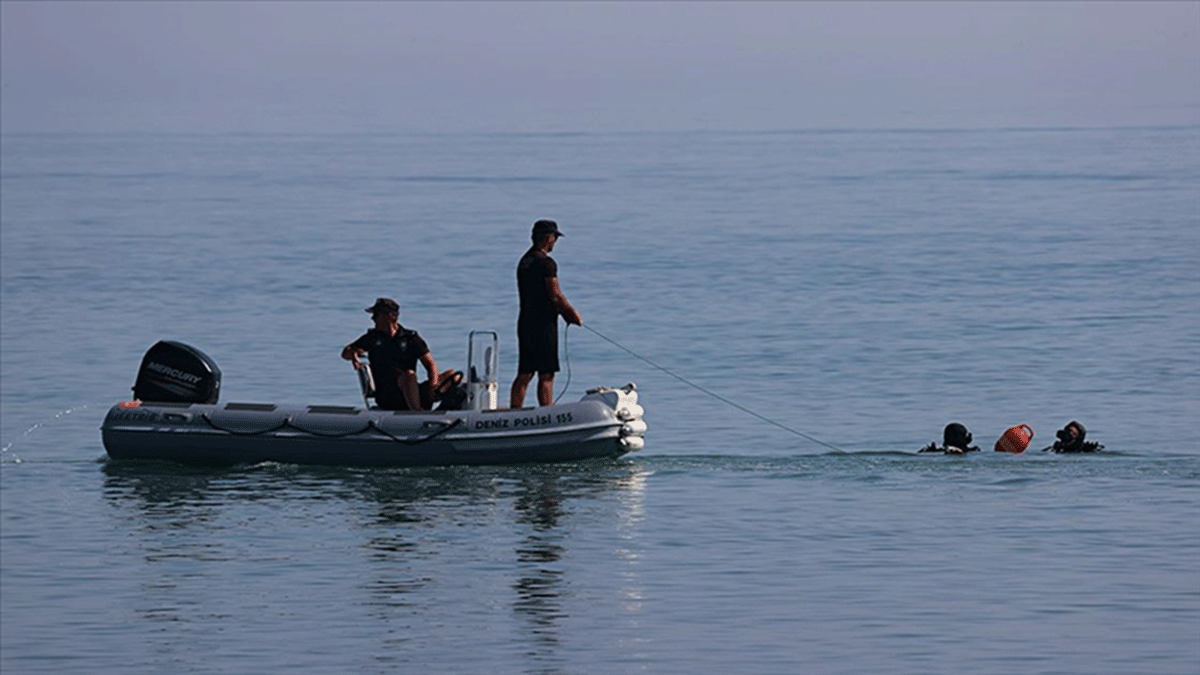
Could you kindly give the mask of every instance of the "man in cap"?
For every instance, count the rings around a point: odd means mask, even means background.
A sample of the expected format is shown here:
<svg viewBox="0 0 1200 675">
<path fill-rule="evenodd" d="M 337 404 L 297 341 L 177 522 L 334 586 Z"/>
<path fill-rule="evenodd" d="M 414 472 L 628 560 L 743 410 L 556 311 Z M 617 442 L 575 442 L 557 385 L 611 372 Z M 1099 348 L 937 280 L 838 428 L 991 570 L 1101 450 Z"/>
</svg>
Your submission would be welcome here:
<svg viewBox="0 0 1200 675">
<path fill-rule="evenodd" d="M 527 389 L 535 371 L 538 375 L 537 397 L 539 405 L 546 406 L 553 404 L 553 384 L 555 373 L 560 369 L 557 348 L 557 319 L 560 314 L 568 324 L 582 325 L 581 316 L 562 294 L 557 277 L 557 264 L 549 254 L 562 233 L 554 220 L 538 220 L 533 226 L 531 236 L 533 244 L 520 260 L 517 267 L 517 277 L 520 308 L 517 328 L 519 353 L 518 373 L 511 387 L 510 406 L 515 409 L 523 407 Z"/>
<path fill-rule="evenodd" d="M 416 331 L 407 329 L 398 323 L 399 307 L 395 300 L 388 298 L 378 298 L 373 306 L 366 309 L 372 316 L 374 327 L 343 349 L 342 358 L 351 361 L 356 371 L 364 367 L 358 357 L 367 353 L 376 391 L 375 396 L 377 407 L 386 410 L 426 410 L 462 377 L 455 371 L 450 369 L 440 374 L 427 344 Z M 418 361 L 423 364 L 428 374 L 428 381 L 418 385 L 415 369 Z"/>
</svg>

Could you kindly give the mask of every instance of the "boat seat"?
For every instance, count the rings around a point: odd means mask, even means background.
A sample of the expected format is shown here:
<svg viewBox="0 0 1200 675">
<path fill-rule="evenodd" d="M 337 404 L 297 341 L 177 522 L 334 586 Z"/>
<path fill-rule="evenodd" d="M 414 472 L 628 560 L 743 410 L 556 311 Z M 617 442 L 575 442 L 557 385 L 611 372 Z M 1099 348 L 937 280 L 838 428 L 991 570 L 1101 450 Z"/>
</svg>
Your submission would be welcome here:
<svg viewBox="0 0 1200 675">
<path fill-rule="evenodd" d="M 420 383 L 422 403 L 429 410 L 439 409 L 444 410 L 461 410 L 466 398 L 465 387 L 461 385 L 462 379 L 461 373 L 453 370 L 447 370 L 441 374 L 450 378 L 447 391 L 440 393 L 437 399 L 432 399 L 428 390 L 428 382 Z M 372 405 L 376 390 L 368 361 L 363 359 L 363 368 L 355 371 L 359 384 L 365 407 L 369 409 L 379 409 L 377 401 Z"/>
<path fill-rule="evenodd" d="M 364 367 L 355 371 L 359 382 L 365 407 L 372 410 L 371 400 L 375 395 L 375 388 L 372 375 L 368 363 L 364 362 Z"/>
</svg>

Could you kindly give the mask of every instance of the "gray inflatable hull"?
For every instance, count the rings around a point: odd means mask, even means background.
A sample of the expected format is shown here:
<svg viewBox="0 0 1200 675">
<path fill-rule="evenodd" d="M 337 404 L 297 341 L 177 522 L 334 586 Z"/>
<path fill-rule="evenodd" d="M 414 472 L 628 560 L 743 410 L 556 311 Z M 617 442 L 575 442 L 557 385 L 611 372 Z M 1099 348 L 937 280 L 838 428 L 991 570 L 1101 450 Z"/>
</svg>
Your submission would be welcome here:
<svg viewBox="0 0 1200 675">
<path fill-rule="evenodd" d="M 104 446 L 111 459 L 163 460 L 189 464 L 228 465 L 273 462 L 295 464 L 349 466 L 424 466 L 512 464 L 534 462 L 561 462 L 623 455 L 643 447 L 645 427 L 634 384 L 619 389 L 593 388 L 578 402 L 531 409 L 430 412 L 396 412 L 345 406 L 283 406 L 272 404 L 237 403 L 219 404 L 125 402 L 112 406 L 101 428 Z"/>
</svg>

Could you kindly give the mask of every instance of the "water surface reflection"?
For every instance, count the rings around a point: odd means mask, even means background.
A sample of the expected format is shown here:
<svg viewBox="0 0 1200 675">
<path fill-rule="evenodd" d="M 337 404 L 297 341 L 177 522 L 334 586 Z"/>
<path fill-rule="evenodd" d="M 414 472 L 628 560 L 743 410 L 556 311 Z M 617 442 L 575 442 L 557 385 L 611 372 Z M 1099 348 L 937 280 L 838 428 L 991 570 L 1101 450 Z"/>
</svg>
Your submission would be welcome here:
<svg viewBox="0 0 1200 675">
<path fill-rule="evenodd" d="M 248 614 L 276 614 L 286 624 L 307 623 L 293 616 L 296 601 L 322 614 L 321 622 L 364 626 L 374 637 L 373 668 L 391 660 L 399 650 L 436 651 L 449 648 L 450 635 L 474 634 L 482 643 L 491 640 L 545 670 L 561 663 L 561 625 L 584 600 L 579 594 L 599 566 L 626 587 L 616 592 L 636 595 L 636 537 L 648 468 L 630 460 L 610 460 L 558 465 L 371 470 L 314 468 L 268 464 L 228 469 L 199 469 L 159 463 L 109 462 L 103 465 L 105 502 L 128 524 L 143 590 L 133 609 L 136 619 L 159 627 L 157 637 L 169 652 L 188 633 L 216 621 L 262 623 Z M 475 607 L 463 617 L 463 605 Z"/>
</svg>

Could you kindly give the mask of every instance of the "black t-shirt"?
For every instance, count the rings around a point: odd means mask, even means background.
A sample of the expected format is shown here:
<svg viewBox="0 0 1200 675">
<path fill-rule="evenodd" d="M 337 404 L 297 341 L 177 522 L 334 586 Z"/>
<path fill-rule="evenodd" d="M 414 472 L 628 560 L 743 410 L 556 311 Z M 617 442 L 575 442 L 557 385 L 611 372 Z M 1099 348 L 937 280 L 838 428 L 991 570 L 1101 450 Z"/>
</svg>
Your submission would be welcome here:
<svg viewBox="0 0 1200 675">
<path fill-rule="evenodd" d="M 385 333 L 373 328 L 352 343 L 353 347 L 365 350 L 369 358 L 371 371 L 376 390 L 376 400 L 382 407 L 398 400 L 403 402 L 403 396 L 396 381 L 400 371 L 415 370 L 418 360 L 429 351 L 427 344 L 417 332 L 400 327 L 394 336 L 390 337 Z"/>
<path fill-rule="evenodd" d="M 551 299 L 546 280 L 557 276 L 557 266 L 555 261 L 546 253 L 531 247 L 519 261 L 517 268 L 517 276 L 520 305 L 519 323 L 539 323 L 554 322 L 558 313 Z"/>
</svg>

